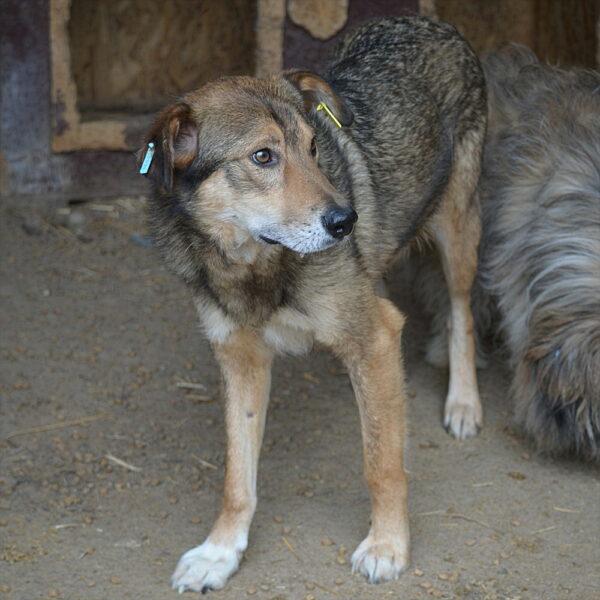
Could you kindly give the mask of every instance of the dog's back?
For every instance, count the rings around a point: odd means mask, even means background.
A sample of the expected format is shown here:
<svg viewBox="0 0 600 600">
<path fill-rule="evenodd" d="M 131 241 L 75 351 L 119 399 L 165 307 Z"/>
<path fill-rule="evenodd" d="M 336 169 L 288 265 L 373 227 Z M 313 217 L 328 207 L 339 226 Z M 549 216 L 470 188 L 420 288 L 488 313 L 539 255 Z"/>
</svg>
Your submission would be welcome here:
<svg viewBox="0 0 600 600">
<path fill-rule="evenodd" d="M 481 68 L 473 51 L 452 25 L 413 16 L 377 20 L 357 30 L 340 43 L 329 66 L 328 74 L 335 88 L 357 108 L 366 120 L 372 108 L 379 119 L 391 113 L 400 117 L 420 107 L 412 102 L 405 104 L 405 93 L 411 92 L 434 104 L 439 111 L 438 118 L 453 129 L 459 138 L 475 121 L 479 121 L 485 95 L 481 87 L 483 82 Z"/>
<path fill-rule="evenodd" d="M 420 17 L 379 19 L 359 29 L 339 45 L 326 73 L 327 79 L 352 110 L 356 124 L 348 133 L 359 148 L 359 154 L 346 145 L 347 160 L 355 163 L 350 173 L 355 207 L 360 216 L 357 232 L 359 243 L 361 229 L 380 232 L 376 240 L 368 240 L 378 258 L 383 264 L 401 247 L 423 231 L 423 225 L 435 209 L 447 186 L 457 159 L 457 151 L 466 137 L 474 132 L 480 139 L 485 125 L 485 88 L 479 63 L 474 53 L 451 25 L 433 22 Z M 364 190 L 365 170 L 371 183 L 372 190 Z"/>
</svg>

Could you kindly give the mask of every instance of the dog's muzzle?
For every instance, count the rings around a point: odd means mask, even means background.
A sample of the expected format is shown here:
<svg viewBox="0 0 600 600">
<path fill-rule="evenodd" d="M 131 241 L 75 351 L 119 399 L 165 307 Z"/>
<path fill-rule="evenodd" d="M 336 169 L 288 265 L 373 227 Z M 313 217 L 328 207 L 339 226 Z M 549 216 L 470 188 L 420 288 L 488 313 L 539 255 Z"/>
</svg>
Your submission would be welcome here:
<svg viewBox="0 0 600 600">
<path fill-rule="evenodd" d="M 339 206 L 335 206 L 327 211 L 322 218 L 323 225 L 327 232 L 333 237 L 337 239 L 343 238 L 351 233 L 358 218 L 357 212 L 350 208 L 343 208 Z"/>
</svg>

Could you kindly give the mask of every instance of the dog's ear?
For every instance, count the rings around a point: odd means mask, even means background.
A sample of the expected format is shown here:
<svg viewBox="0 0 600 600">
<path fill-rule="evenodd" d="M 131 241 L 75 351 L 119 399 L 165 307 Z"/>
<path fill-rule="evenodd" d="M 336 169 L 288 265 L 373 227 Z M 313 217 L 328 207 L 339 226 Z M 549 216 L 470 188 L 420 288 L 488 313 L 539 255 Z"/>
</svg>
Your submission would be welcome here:
<svg viewBox="0 0 600 600">
<path fill-rule="evenodd" d="M 174 172 L 186 169 L 196 157 L 198 152 L 198 128 L 192 117 L 189 105 L 181 102 L 168 107 L 161 112 L 157 118 L 146 139 L 146 144 L 137 153 L 138 167 L 144 163 L 148 153 L 151 152 L 149 165 L 144 173 L 151 181 L 169 192 L 173 186 Z M 150 144 L 154 144 L 151 150 Z"/>
<path fill-rule="evenodd" d="M 325 102 L 336 118 L 342 126 L 349 126 L 353 120 L 353 113 L 327 82 L 318 75 L 310 71 L 292 70 L 288 70 L 283 73 L 284 78 L 291 82 L 300 92 L 303 98 L 306 111 L 308 112 L 312 109 L 317 107 L 321 102 Z"/>
</svg>

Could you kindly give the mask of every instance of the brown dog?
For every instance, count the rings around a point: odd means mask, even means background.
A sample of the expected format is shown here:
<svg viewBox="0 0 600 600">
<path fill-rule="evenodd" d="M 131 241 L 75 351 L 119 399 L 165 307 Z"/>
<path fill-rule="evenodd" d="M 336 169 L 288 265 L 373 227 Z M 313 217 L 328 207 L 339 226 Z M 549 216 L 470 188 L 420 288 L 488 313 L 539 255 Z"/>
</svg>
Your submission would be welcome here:
<svg viewBox="0 0 600 600">
<path fill-rule="evenodd" d="M 388 300 L 377 297 L 373 288 L 399 251 L 418 240 L 433 239 L 441 254 L 452 300 L 450 327 L 451 372 L 444 422 L 459 438 L 474 434 L 482 418 L 475 376 L 470 295 L 480 231 L 478 202 L 474 196 L 485 126 L 486 106 L 482 73 L 474 53 L 451 26 L 416 17 L 373 21 L 355 32 L 340 45 L 324 78 L 302 70 L 267 79 L 233 77 L 220 79 L 188 95 L 160 115 L 146 142 L 154 147 L 140 154 L 155 190 L 151 206 L 151 221 L 155 238 L 170 265 L 192 289 L 200 318 L 223 372 L 228 443 L 224 498 L 220 515 L 205 542 L 183 555 L 172 579 L 178 591 L 219 589 L 239 566 L 256 504 L 257 466 L 269 394 L 271 361 L 277 352 L 305 352 L 316 342 L 327 346 L 344 361 L 353 384 L 361 416 L 365 475 L 372 497 L 371 529 L 352 557 L 353 570 L 376 582 L 395 579 L 408 565 L 409 545 L 406 478 L 403 466 L 404 426 L 404 379 L 399 347 L 404 318 Z"/>
</svg>

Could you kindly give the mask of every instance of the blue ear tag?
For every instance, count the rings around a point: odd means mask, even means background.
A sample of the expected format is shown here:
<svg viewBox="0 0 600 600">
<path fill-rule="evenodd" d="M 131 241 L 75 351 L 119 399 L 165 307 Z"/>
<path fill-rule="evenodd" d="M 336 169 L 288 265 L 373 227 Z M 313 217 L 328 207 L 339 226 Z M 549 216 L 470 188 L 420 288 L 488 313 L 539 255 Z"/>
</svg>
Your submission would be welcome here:
<svg viewBox="0 0 600 600">
<path fill-rule="evenodd" d="M 144 175 L 148 173 L 153 158 L 154 152 L 154 143 L 150 142 L 142 164 L 139 173 Z"/>
</svg>

